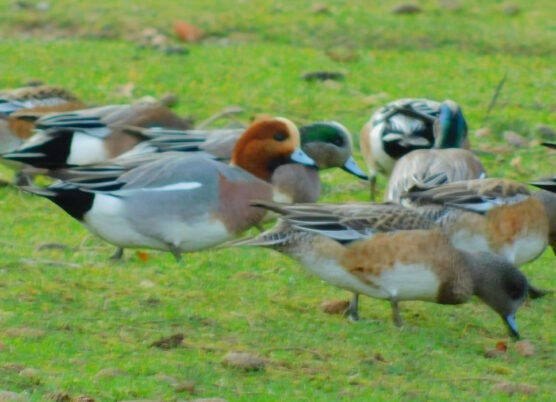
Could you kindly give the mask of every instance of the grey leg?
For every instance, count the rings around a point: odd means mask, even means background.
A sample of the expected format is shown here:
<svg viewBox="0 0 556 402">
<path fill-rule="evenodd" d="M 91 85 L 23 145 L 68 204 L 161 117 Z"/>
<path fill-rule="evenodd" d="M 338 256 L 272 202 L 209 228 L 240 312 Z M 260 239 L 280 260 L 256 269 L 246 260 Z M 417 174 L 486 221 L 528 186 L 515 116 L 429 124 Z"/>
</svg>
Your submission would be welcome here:
<svg viewBox="0 0 556 402">
<path fill-rule="evenodd" d="M 359 320 L 358 309 L 358 300 L 359 296 L 357 293 L 353 293 L 348 309 L 345 311 L 344 316 L 353 321 L 357 321 Z"/>
<path fill-rule="evenodd" d="M 394 298 L 393 298 L 391 299 L 390 300 L 392 309 L 393 317 L 394 322 L 396 326 L 401 327 L 402 325 L 402 321 L 401 316 L 399 311 L 398 300 Z"/>
<path fill-rule="evenodd" d="M 374 175 L 369 177 L 370 189 L 370 198 L 372 202 L 374 202 L 376 197 L 376 187 L 377 179 L 376 175 Z"/>
<path fill-rule="evenodd" d="M 181 251 L 176 247 L 172 245 L 170 245 L 170 251 L 173 255 L 177 263 L 181 263 L 182 259 Z"/>
<path fill-rule="evenodd" d="M 122 258 L 123 256 L 123 251 L 124 251 L 122 247 L 117 247 L 116 251 L 111 256 L 109 259 L 112 260 L 118 260 Z"/>
</svg>

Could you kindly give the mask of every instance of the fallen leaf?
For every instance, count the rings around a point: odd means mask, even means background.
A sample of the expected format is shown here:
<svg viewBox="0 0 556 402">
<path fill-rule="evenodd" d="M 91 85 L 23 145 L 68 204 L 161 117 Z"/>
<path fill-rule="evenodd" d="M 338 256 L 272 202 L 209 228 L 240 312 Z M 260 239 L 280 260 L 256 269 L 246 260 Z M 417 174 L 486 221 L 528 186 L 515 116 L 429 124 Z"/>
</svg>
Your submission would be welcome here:
<svg viewBox="0 0 556 402">
<path fill-rule="evenodd" d="M 518 353 L 523 356 L 528 356 L 526 357 L 533 356 L 535 353 L 535 349 L 533 344 L 528 340 L 523 340 L 515 343 L 515 348 Z"/>
<path fill-rule="evenodd" d="M 483 127 L 484 128 L 480 128 L 475 131 L 475 136 L 479 138 L 482 138 L 490 136 L 492 133 L 492 132 L 489 128 Z"/>
<path fill-rule="evenodd" d="M 349 301 L 343 300 L 330 300 L 323 302 L 320 306 L 321 310 L 326 313 L 329 314 L 342 314 L 346 311 L 349 306 Z"/>
<path fill-rule="evenodd" d="M 158 340 L 151 343 L 148 347 L 156 347 L 161 349 L 166 350 L 177 348 L 181 345 L 184 338 L 184 334 L 178 333 L 168 337 L 162 338 Z"/>
<path fill-rule="evenodd" d="M 489 349 L 484 351 L 484 357 L 489 358 L 496 358 L 504 354 L 506 352 L 496 349 Z"/>
<path fill-rule="evenodd" d="M 523 137 L 516 133 L 512 131 L 506 131 L 502 134 L 507 143 L 512 146 L 517 147 L 521 147 L 526 145 L 526 141 Z"/>
<path fill-rule="evenodd" d="M 66 392 L 55 392 L 57 393 L 52 393 L 48 395 L 48 399 L 55 402 L 71 402 L 72 400 L 71 396 Z"/>
<path fill-rule="evenodd" d="M 302 79 L 309 81 L 322 80 L 320 81 L 331 80 L 343 80 L 345 77 L 344 73 L 337 71 L 315 71 L 311 72 L 307 72 L 302 75 Z"/>
<path fill-rule="evenodd" d="M 138 256 L 141 261 L 146 262 L 149 260 L 149 254 L 145 252 L 141 251 L 138 250 L 137 253 Z"/>
<path fill-rule="evenodd" d="M 406 4 L 402 4 L 397 6 L 392 9 L 392 12 L 396 14 L 414 14 L 419 13 L 423 10 L 422 9 L 419 5 L 410 3 Z"/>
<path fill-rule="evenodd" d="M 174 31 L 178 38 L 184 42 L 196 42 L 202 38 L 204 34 L 202 30 L 196 26 L 182 21 L 176 21 L 174 24 Z"/>
<path fill-rule="evenodd" d="M 230 352 L 223 358 L 222 363 L 224 366 L 251 371 L 255 371 L 264 369 L 267 361 L 263 358 L 256 355 L 245 352 Z"/>
<path fill-rule="evenodd" d="M 193 394 L 195 391 L 195 382 L 193 381 L 185 381 L 176 385 L 174 388 L 176 393 L 187 392 Z"/>
<path fill-rule="evenodd" d="M 495 384 L 491 387 L 491 394 L 498 393 L 504 393 L 510 396 L 515 394 L 532 395 L 536 393 L 536 388 L 532 386 L 527 384 L 523 384 L 506 382 Z"/>
<path fill-rule="evenodd" d="M 327 50 L 327 54 L 332 60 L 344 63 L 357 61 L 359 59 L 359 55 L 354 49 L 346 47 L 337 47 Z"/>
<path fill-rule="evenodd" d="M 89 396 L 85 395 L 81 395 L 76 398 L 76 402 L 95 402 L 95 399 Z"/>
<path fill-rule="evenodd" d="M 506 352 L 508 347 L 507 348 L 507 343 L 503 341 L 498 341 L 496 344 L 496 350 L 503 352 Z"/>
</svg>

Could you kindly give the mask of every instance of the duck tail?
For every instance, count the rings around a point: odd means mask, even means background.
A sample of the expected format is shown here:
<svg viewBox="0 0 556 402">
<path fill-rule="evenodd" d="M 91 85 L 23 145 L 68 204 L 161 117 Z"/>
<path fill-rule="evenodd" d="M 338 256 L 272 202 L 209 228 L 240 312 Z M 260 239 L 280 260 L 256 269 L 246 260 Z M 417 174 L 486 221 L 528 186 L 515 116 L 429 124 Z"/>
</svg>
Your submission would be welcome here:
<svg viewBox="0 0 556 402">
<path fill-rule="evenodd" d="M 18 186 L 21 190 L 26 192 L 44 197 L 55 203 L 57 205 L 78 221 L 82 221 L 84 216 L 91 208 L 93 204 L 95 195 L 94 192 L 84 190 L 75 185 L 68 183 L 60 182 L 49 187 L 43 188 L 32 185 Z"/>
<path fill-rule="evenodd" d="M 283 221 L 281 221 L 273 228 L 263 232 L 256 236 L 238 239 L 229 241 L 219 246 L 223 248 L 248 246 L 249 247 L 266 247 L 276 249 L 278 249 L 282 246 L 286 245 L 291 238 L 293 233 L 290 225 Z"/>
</svg>

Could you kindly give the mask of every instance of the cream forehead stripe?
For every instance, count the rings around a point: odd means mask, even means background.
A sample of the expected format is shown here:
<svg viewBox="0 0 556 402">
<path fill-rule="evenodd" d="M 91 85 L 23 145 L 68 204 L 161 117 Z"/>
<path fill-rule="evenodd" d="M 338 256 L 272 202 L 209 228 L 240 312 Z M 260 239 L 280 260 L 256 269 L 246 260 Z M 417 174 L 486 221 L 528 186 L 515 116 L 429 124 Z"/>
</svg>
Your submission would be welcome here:
<svg viewBox="0 0 556 402">
<path fill-rule="evenodd" d="M 298 130 L 294 123 L 288 119 L 283 117 L 277 117 L 276 120 L 283 123 L 287 126 L 289 131 L 292 136 L 296 137 L 297 146 L 300 146 L 300 135 Z"/>
</svg>

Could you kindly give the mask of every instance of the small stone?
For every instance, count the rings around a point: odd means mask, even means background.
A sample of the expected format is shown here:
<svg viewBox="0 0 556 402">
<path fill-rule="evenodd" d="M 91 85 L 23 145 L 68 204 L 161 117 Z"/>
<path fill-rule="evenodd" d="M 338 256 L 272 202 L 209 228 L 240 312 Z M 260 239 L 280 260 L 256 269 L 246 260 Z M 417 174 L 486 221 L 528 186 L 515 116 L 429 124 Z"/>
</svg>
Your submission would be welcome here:
<svg viewBox="0 0 556 402">
<path fill-rule="evenodd" d="M 76 402 L 95 402 L 95 399 L 89 396 L 85 395 L 81 395 L 76 398 Z"/>
<path fill-rule="evenodd" d="M 327 314 L 342 314 L 346 311 L 349 306 L 349 301 L 343 300 L 330 300 L 323 302 L 320 306 L 321 310 Z"/>
<path fill-rule="evenodd" d="M 503 4 L 502 10 L 505 14 L 509 16 L 513 16 L 518 14 L 521 12 L 521 8 L 519 6 L 512 4 L 505 4 L 504 6 Z"/>
<path fill-rule="evenodd" d="M 174 388 L 177 393 L 187 392 L 192 395 L 195 391 L 195 382 L 193 381 L 185 381 L 176 385 Z"/>
<path fill-rule="evenodd" d="M 125 374 L 123 371 L 117 368 L 106 368 L 101 370 L 94 376 L 99 379 L 106 378 L 114 378 L 124 376 Z"/>
<path fill-rule="evenodd" d="M 482 128 L 480 128 L 475 131 L 475 136 L 479 138 L 483 138 L 492 135 L 492 131 L 488 128 L 484 127 Z"/>
<path fill-rule="evenodd" d="M 56 402 L 71 402 L 72 400 L 71 396 L 66 392 L 55 392 L 57 393 L 52 393 L 48 395 L 49 400 Z"/>
<path fill-rule="evenodd" d="M 151 343 L 148 347 L 156 347 L 165 350 L 173 349 L 181 346 L 184 339 L 184 333 L 178 333 L 168 337 L 162 338 L 158 340 Z"/>
<path fill-rule="evenodd" d="M 174 377 L 161 373 L 160 373 L 153 376 L 155 380 L 175 386 L 177 383 L 178 385 L 178 380 Z"/>
<path fill-rule="evenodd" d="M 36 8 L 38 11 L 45 12 L 49 10 L 50 9 L 50 5 L 49 2 L 43 1 L 44 2 L 39 2 L 36 6 Z"/>
<path fill-rule="evenodd" d="M 504 393 L 510 396 L 515 395 L 513 394 L 534 395 L 536 392 L 536 388 L 532 386 L 527 384 L 523 384 L 506 382 L 503 382 L 496 384 L 491 387 L 491 394 L 500 393 Z"/>
<path fill-rule="evenodd" d="M 160 101 L 161 104 L 169 108 L 173 107 L 174 106 L 178 103 L 178 96 L 174 93 L 166 93 L 161 96 Z"/>
<path fill-rule="evenodd" d="M 515 343 L 515 348 L 518 353 L 523 356 L 529 357 L 535 355 L 535 349 L 533 344 L 528 340 L 523 340 Z"/>
<path fill-rule="evenodd" d="M 422 9 L 419 5 L 410 3 L 406 4 L 402 4 L 397 6 L 392 9 L 392 12 L 396 14 L 414 14 L 419 13 L 423 10 Z"/>
<path fill-rule="evenodd" d="M 311 8 L 311 13 L 316 14 L 330 14 L 330 9 L 328 5 L 326 4 L 314 4 Z"/>
<path fill-rule="evenodd" d="M 19 372 L 19 376 L 26 379 L 31 381 L 36 384 L 40 384 L 40 371 L 34 368 L 25 368 Z"/>
<path fill-rule="evenodd" d="M 526 145 L 527 143 L 525 139 L 520 135 L 515 132 L 511 131 L 506 131 L 502 134 L 507 143 L 512 146 L 517 147 L 522 147 Z"/>
<path fill-rule="evenodd" d="M 23 401 L 28 399 L 23 395 L 15 392 L 4 390 L 0 390 L 0 402 L 17 401 Z"/>
<path fill-rule="evenodd" d="M 141 288 L 148 289 L 155 287 L 156 285 L 155 283 L 149 280 L 142 280 L 139 285 Z"/>
<path fill-rule="evenodd" d="M 539 124 L 535 125 L 534 130 L 535 132 L 540 134 L 543 139 L 548 140 L 555 140 L 556 138 L 556 131 L 549 126 L 544 124 Z"/>
<path fill-rule="evenodd" d="M 223 365 L 228 367 L 246 370 L 247 371 L 255 371 L 264 369 L 267 360 L 263 358 L 256 355 L 245 352 L 230 352 L 223 358 L 222 363 Z"/>
<path fill-rule="evenodd" d="M 484 357 L 489 358 L 496 358 L 500 356 L 505 354 L 505 351 L 504 351 L 497 349 L 490 349 L 484 351 Z"/>
<path fill-rule="evenodd" d="M 181 46 L 169 46 L 164 48 L 164 52 L 168 55 L 173 55 L 188 54 L 189 52 L 188 48 Z"/>
</svg>

